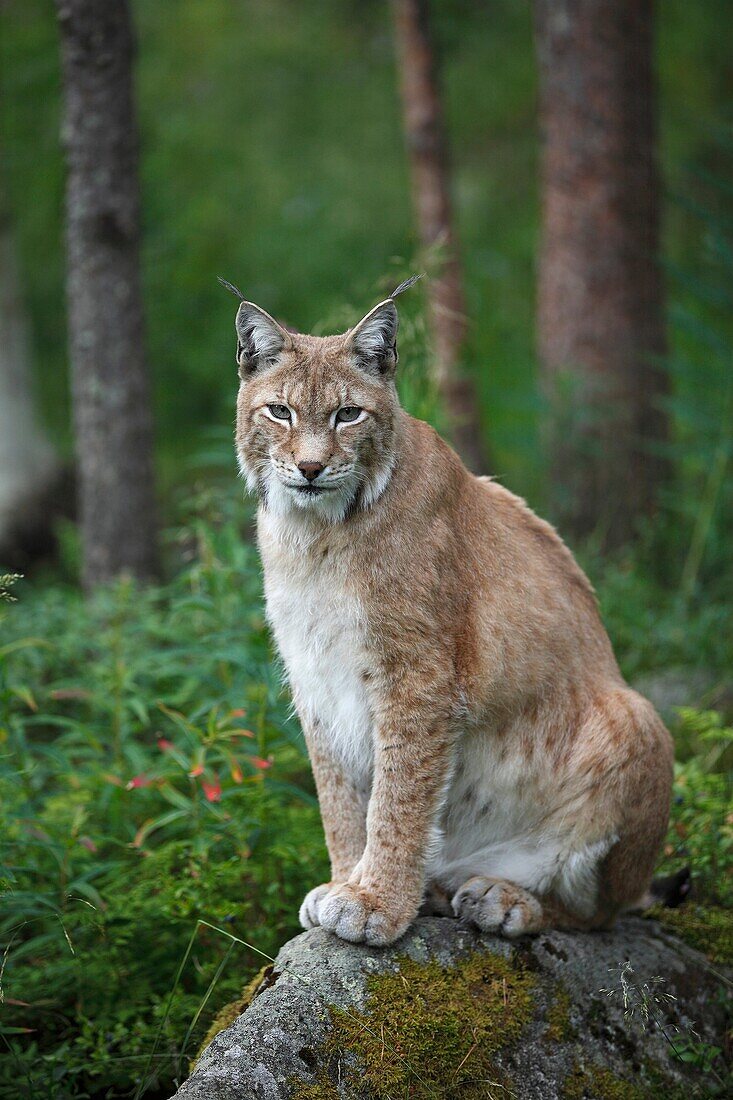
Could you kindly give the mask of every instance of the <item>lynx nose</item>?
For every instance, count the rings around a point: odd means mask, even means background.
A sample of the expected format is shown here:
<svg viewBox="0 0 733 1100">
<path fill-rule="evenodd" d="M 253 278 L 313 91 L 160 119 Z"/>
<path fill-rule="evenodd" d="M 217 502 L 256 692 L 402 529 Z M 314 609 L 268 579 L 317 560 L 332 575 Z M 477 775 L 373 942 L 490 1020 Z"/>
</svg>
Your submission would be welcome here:
<svg viewBox="0 0 733 1100">
<path fill-rule="evenodd" d="M 315 480 L 324 469 L 324 465 L 318 462 L 299 462 L 298 467 L 299 471 L 304 475 L 309 482 Z"/>
</svg>

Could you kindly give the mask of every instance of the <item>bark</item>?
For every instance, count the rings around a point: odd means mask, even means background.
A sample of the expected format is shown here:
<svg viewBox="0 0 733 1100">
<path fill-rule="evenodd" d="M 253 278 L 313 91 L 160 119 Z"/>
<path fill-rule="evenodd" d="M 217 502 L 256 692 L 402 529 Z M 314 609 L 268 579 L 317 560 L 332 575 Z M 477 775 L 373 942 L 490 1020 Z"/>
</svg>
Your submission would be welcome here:
<svg viewBox="0 0 733 1100">
<path fill-rule="evenodd" d="M 652 0 L 536 0 L 536 34 L 540 76 L 540 113 L 543 136 L 543 238 L 539 268 L 538 333 L 539 355 L 550 405 L 549 458 L 556 517 L 578 537 L 599 530 L 607 544 L 620 544 L 632 536 L 639 517 L 650 514 L 664 469 L 656 450 L 667 434 L 661 403 L 667 385 L 660 362 L 665 350 L 663 288 L 658 260 L 660 193 L 656 154 Z"/>
<path fill-rule="evenodd" d="M 156 573 L 152 428 L 149 385 L 145 356 L 139 257 L 139 221 L 138 140 L 132 88 L 134 37 L 128 0 L 56 0 L 61 38 L 65 112 L 63 133 L 67 164 L 67 266 L 70 352 L 83 556 L 83 580 L 87 589 L 125 572 L 144 580 Z"/>
<path fill-rule="evenodd" d="M 411 170 L 414 209 L 421 245 L 427 252 L 436 254 L 438 268 L 428 288 L 434 349 L 434 367 L 437 386 L 447 417 L 451 436 L 464 461 L 476 472 L 485 472 L 487 465 L 486 450 L 482 436 L 475 388 L 469 378 L 461 372 L 461 355 L 466 333 L 466 314 L 459 252 L 454 228 L 449 179 L 449 161 L 435 57 L 430 34 L 428 0 L 393 0 L 393 6 L 405 135 Z"/>
<path fill-rule="evenodd" d="M 34 407 L 28 318 L 20 290 L 20 278 L 11 218 L 3 197 L 0 193 L 0 558 L 5 567 L 22 570 L 30 560 L 53 549 L 53 522 L 68 509 L 65 481 L 58 458 L 39 422 Z"/>
</svg>

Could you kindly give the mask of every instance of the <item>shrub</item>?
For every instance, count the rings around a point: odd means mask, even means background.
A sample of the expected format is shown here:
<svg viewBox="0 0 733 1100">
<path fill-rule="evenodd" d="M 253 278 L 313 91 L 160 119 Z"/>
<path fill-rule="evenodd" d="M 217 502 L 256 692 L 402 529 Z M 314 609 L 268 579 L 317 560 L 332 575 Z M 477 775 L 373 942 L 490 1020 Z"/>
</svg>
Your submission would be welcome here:
<svg viewBox="0 0 733 1100">
<path fill-rule="evenodd" d="M 327 875 L 316 801 L 298 730 L 288 712 L 263 622 L 259 572 L 254 549 L 231 520 L 209 517 L 186 526 L 184 543 L 191 561 L 167 588 L 141 591 L 124 581 L 85 604 L 73 589 L 19 589 L 21 602 L 4 611 L 0 695 L 2 880 L 2 1036 L 9 1051 L 0 1068 L 0 1094 L 15 1096 L 21 1079 L 29 1096 L 61 1098 L 116 1093 L 138 1081 L 160 1031 L 149 1083 L 166 1088 L 181 1074 L 209 1015 L 204 1014 L 183 1043 L 218 968 L 229 951 L 236 952 L 218 976 L 210 1010 L 235 993 L 262 960 L 227 938 L 227 932 L 271 955 L 296 929 L 297 906 L 307 889 Z M 177 972 L 195 932 L 190 954 L 177 982 Z M 199 918 L 224 930 L 197 926 Z"/>
</svg>

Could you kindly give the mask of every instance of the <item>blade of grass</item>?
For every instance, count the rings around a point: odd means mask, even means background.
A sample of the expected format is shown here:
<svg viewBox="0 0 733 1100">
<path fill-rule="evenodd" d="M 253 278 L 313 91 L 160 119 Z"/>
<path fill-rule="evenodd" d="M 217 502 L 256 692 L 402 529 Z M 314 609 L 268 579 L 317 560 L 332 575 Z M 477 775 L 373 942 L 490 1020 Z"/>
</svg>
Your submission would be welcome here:
<svg viewBox="0 0 733 1100">
<path fill-rule="evenodd" d="M 231 943 L 219 965 L 209 985 L 203 998 L 200 1003 L 187 1031 L 179 1053 L 180 1060 L 184 1057 L 189 1040 L 208 1001 L 215 988 L 222 973 L 230 957 L 237 944 Z"/>
</svg>

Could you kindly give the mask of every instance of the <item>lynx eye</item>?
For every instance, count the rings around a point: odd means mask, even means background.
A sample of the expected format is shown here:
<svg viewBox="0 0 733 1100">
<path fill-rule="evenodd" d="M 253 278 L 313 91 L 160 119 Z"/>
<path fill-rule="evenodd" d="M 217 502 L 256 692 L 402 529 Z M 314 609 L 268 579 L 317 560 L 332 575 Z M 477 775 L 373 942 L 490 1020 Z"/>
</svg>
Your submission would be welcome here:
<svg viewBox="0 0 733 1100">
<path fill-rule="evenodd" d="M 363 410 L 359 407 L 351 406 L 347 406 L 339 409 L 336 415 L 336 423 L 351 423 L 356 421 L 360 416 Z"/>
<path fill-rule="evenodd" d="M 267 408 L 270 414 L 274 419 L 286 421 L 291 421 L 291 413 L 289 408 L 282 404 L 268 404 Z"/>
</svg>

